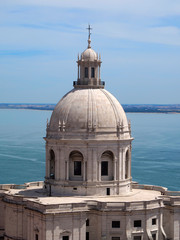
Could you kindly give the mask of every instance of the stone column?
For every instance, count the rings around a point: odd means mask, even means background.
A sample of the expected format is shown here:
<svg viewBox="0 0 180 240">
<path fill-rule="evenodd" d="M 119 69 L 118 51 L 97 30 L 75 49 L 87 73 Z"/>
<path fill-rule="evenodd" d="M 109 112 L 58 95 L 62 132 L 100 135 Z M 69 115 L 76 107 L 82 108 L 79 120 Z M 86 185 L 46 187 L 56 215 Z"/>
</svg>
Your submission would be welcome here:
<svg viewBox="0 0 180 240">
<path fill-rule="evenodd" d="M 66 180 L 67 174 L 67 166 L 65 156 L 65 146 L 63 145 L 62 144 L 60 148 L 59 146 L 59 180 L 63 181 Z"/>
<path fill-rule="evenodd" d="M 122 178 L 121 173 L 122 175 L 122 150 L 123 149 L 119 148 L 119 152 L 118 161 L 118 180 L 121 180 Z"/>
<path fill-rule="evenodd" d="M 78 81 L 79 79 L 79 62 L 78 64 Z"/>
<path fill-rule="evenodd" d="M 86 161 L 84 159 L 83 164 L 83 181 L 87 180 L 86 179 Z"/>
<path fill-rule="evenodd" d="M 98 66 L 96 64 L 95 69 L 95 78 L 97 81 L 98 83 Z"/>
<path fill-rule="evenodd" d="M 69 178 L 69 159 L 67 160 L 66 158 L 66 179 L 68 182 Z"/>
<path fill-rule="evenodd" d="M 46 144 L 46 176 L 48 179 L 49 175 L 49 171 L 50 173 L 49 168 L 49 149 L 47 143 Z"/>
<path fill-rule="evenodd" d="M 92 162 L 92 173 L 93 179 L 92 179 L 95 183 L 97 181 L 98 175 L 98 166 L 97 157 L 97 153 L 96 149 L 91 150 L 93 151 L 93 155 L 92 153 L 93 157 Z"/>
<path fill-rule="evenodd" d="M 100 65 L 99 68 L 99 82 L 101 78 L 100 73 Z"/>
<path fill-rule="evenodd" d="M 30 225 L 30 213 L 28 209 L 27 211 L 27 227 L 26 236 L 27 240 L 30 240 L 30 232 L 31 234 Z"/>
<path fill-rule="evenodd" d="M 128 168 L 129 173 L 128 171 L 129 177 L 131 177 L 131 151 L 132 149 L 130 145 L 129 156 L 129 170 Z"/>
<path fill-rule="evenodd" d="M 34 238 L 33 233 L 33 216 L 34 218 L 33 214 L 33 212 L 30 216 L 30 239 L 33 239 Z"/>
<path fill-rule="evenodd" d="M 91 150 L 92 152 L 91 148 L 88 147 L 87 154 L 87 179 L 86 177 L 87 181 L 92 181 L 92 163 L 91 158 L 92 154 L 91 156 Z"/>
<path fill-rule="evenodd" d="M 132 227 L 131 224 L 131 217 L 128 215 L 126 215 L 125 218 L 125 222 L 126 230 L 125 228 L 126 232 L 126 238 L 127 240 L 131 240 L 132 239 L 131 236 Z"/>
<path fill-rule="evenodd" d="M 65 165 L 63 161 L 62 154 L 62 150 L 59 146 L 59 168 L 58 166 L 59 172 L 59 180 L 63 180 L 66 178 L 62 175 L 65 175 L 62 173 L 66 172 L 64 171 L 65 169 Z M 62 172 L 62 167 L 64 169 Z"/>
<path fill-rule="evenodd" d="M 45 233 L 46 229 L 46 222 L 43 216 L 42 216 L 41 220 L 42 222 L 41 227 L 42 225 L 42 229 L 41 240 L 47 239 L 46 238 L 46 231 Z"/>
<path fill-rule="evenodd" d="M 124 152 L 125 154 L 125 150 L 126 149 L 122 148 L 121 161 L 122 167 L 121 168 L 122 170 L 121 175 L 121 179 L 124 180 L 125 178 L 125 156 Z"/>
<path fill-rule="evenodd" d="M 90 81 L 91 78 L 91 67 L 89 65 L 88 70 L 88 77 Z"/>
<path fill-rule="evenodd" d="M 118 159 L 114 158 L 114 179 L 116 182 L 117 178 L 117 173 L 116 175 L 117 171 L 117 160 Z"/>
<path fill-rule="evenodd" d="M 98 164 L 98 181 L 101 181 L 101 161 L 99 159 Z"/>
<path fill-rule="evenodd" d="M 55 180 L 58 180 L 59 178 L 59 148 L 56 148 L 55 155 Z"/>
</svg>

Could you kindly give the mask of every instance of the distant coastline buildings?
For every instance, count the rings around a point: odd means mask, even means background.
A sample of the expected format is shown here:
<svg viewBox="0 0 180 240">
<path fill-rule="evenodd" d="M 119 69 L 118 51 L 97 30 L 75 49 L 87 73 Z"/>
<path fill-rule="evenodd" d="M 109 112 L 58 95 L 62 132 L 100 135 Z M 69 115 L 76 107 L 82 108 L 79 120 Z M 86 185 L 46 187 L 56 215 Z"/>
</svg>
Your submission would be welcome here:
<svg viewBox="0 0 180 240">
<path fill-rule="evenodd" d="M 88 48 L 78 58 L 77 62 L 78 70 L 78 79 L 73 83 L 74 88 L 62 98 L 56 106 L 47 125 L 45 141 L 46 141 L 46 173 L 44 182 L 37 182 L 27 183 L 21 186 L 11 185 L 0 185 L 0 240 L 102 240 L 180 240 L 180 192 L 172 192 L 163 187 L 141 185 L 132 182 L 131 171 L 131 143 L 133 139 L 131 135 L 131 126 L 122 107 L 116 98 L 104 88 L 106 83 L 101 80 L 101 58 L 91 47 L 90 30 L 89 26 Z"/>
</svg>

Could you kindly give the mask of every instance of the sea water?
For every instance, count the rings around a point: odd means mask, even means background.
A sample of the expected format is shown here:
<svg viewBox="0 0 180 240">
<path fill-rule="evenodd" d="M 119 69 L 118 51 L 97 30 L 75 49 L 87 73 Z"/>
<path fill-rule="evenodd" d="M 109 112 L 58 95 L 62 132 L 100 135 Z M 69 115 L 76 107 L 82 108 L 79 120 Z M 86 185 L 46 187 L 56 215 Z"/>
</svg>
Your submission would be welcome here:
<svg viewBox="0 0 180 240">
<path fill-rule="evenodd" d="M 132 135 L 134 139 L 132 143 L 132 174 L 133 180 L 143 184 L 158 185 L 168 187 L 169 190 L 175 191 L 180 190 L 180 114 L 164 114 L 128 113 L 127 116 L 131 121 Z M 25 182 L 44 180 L 45 172 L 45 143 L 44 139 L 46 132 L 46 121 L 51 115 L 52 111 L 20 110 L 1 110 L 0 111 L 0 184 L 11 183 L 21 184 Z"/>
</svg>

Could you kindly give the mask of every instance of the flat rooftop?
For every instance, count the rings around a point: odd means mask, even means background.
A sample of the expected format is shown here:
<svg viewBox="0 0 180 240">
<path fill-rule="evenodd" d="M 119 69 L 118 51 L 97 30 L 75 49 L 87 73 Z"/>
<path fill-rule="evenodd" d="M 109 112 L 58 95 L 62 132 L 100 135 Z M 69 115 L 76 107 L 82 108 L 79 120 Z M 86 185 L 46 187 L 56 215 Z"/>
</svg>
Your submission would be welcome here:
<svg viewBox="0 0 180 240">
<path fill-rule="evenodd" d="M 130 193 L 126 195 L 114 196 L 52 196 L 47 196 L 47 195 L 41 187 L 29 187 L 26 189 L 11 189 L 5 192 L 9 195 L 20 197 L 20 196 L 29 200 L 32 201 L 40 203 L 44 205 L 62 204 L 83 203 L 88 201 L 107 202 L 137 202 L 148 201 L 157 200 L 160 195 L 161 197 L 161 192 L 159 191 L 151 190 L 137 189 L 133 189 Z"/>
</svg>

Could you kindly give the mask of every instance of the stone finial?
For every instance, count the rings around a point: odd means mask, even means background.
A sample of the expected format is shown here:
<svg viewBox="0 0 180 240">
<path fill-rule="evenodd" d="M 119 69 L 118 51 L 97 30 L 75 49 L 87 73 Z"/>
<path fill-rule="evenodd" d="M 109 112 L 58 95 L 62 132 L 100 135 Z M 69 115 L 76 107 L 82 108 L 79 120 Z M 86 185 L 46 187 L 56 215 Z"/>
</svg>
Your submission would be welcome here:
<svg viewBox="0 0 180 240">
<path fill-rule="evenodd" d="M 120 122 L 118 122 L 117 125 L 117 132 L 121 131 L 120 130 Z"/>
<path fill-rule="evenodd" d="M 88 48 L 91 48 L 91 39 L 88 39 Z"/>
<path fill-rule="evenodd" d="M 58 131 L 65 132 L 65 121 L 63 119 L 62 123 L 59 119 L 58 130 Z"/>
<path fill-rule="evenodd" d="M 97 127 L 96 123 L 94 123 L 93 126 L 93 131 L 95 132 Z"/>
<path fill-rule="evenodd" d="M 124 125 L 123 121 L 121 121 L 120 128 L 121 131 L 123 131 Z"/>
<path fill-rule="evenodd" d="M 61 131 L 61 121 L 59 119 L 58 130 L 59 131 Z"/>
<path fill-rule="evenodd" d="M 130 134 L 131 136 L 131 122 L 132 121 L 128 120 L 128 126 Z"/>
<path fill-rule="evenodd" d="M 65 121 L 63 119 L 62 127 L 62 131 L 65 132 Z"/>
<path fill-rule="evenodd" d="M 88 131 L 90 132 L 92 129 L 92 125 L 90 121 L 88 121 Z"/>
</svg>

